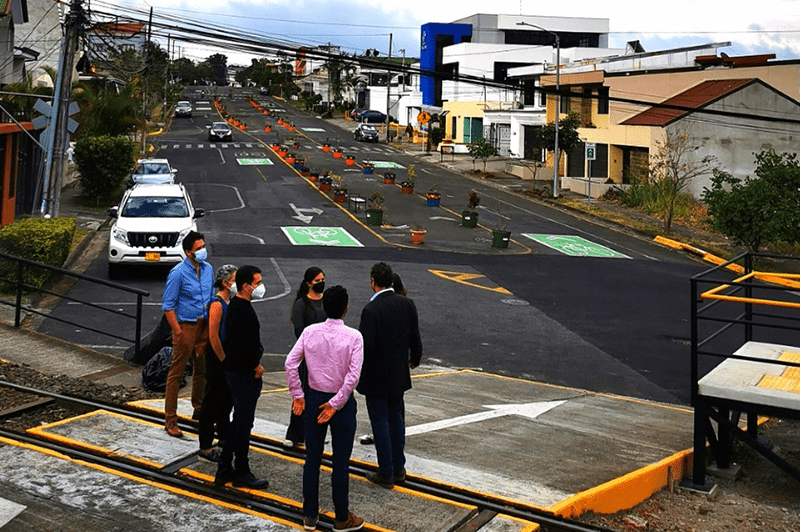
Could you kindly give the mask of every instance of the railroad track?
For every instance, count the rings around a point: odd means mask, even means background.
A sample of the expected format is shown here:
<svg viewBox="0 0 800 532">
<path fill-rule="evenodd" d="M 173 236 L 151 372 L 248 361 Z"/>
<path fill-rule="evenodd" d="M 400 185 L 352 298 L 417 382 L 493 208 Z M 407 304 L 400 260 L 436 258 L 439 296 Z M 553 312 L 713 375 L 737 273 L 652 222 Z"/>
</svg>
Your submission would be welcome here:
<svg viewBox="0 0 800 532">
<path fill-rule="evenodd" d="M 179 471 L 196 460 L 194 455 L 160 467 L 146 465 L 116 456 L 110 456 L 19 430 L 0 429 L 0 437 L 61 453 L 72 458 L 95 464 L 139 478 L 147 479 L 175 488 L 185 490 L 234 507 L 253 510 L 300 524 L 303 518 L 301 506 L 289 506 L 258 496 L 257 492 L 217 487 L 212 483 L 179 474 Z M 544 532 L 611 532 L 607 529 L 560 517 L 540 508 L 420 477 L 409 474 L 402 485 L 406 490 L 477 508 L 463 521 L 450 532 L 477 531 L 499 514 L 538 524 Z M 0 420 L 56 405 L 70 405 L 78 411 L 103 410 L 158 424 L 163 423 L 163 417 L 131 406 L 122 406 L 105 402 L 74 397 L 31 388 L 0 380 L 0 385 L 31 396 L 31 401 L 0 412 Z M 255 436 L 251 440 L 251 447 L 295 457 L 302 456 L 302 451 L 285 449 L 280 442 Z M 376 469 L 375 465 L 351 459 L 350 474 L 363 477 Z M 332 520 L 321 514 L 318 529 L 329 530 L 333 527 Z M 181 430 L 196 434 L 197 422 L 181 422 Z M 323 464 L 331 467 L 331 461 L 324 457 Z M 367 522 L 363 530 L 373 530 Z"/>
</svg>

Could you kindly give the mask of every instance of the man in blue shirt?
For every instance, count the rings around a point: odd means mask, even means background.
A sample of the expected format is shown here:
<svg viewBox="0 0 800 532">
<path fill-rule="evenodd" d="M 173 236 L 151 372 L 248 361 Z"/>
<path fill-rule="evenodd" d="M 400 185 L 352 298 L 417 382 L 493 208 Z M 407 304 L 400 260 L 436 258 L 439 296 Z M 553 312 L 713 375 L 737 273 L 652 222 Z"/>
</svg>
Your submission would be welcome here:
<svg viewBox="0 0 800 532">
<path fill-rule="evenodd" d="M 190 231 L 183 240 L 182 245 L 186 258 L 172 269 L 168 276 L 162 299 L 162 309 L 172 331 L 173 350 L 171 363 L 166 382 L 165 401 L 165 429 L 170 436 L 182 437 L 182 432 L 177 424 L 177 397 L 181 380 L 188 360 L 193 359 L 193 370 L 191 399 L 194 409 L 193 418 L 199 418 L 205 386 L 205 364 L 204 355 L 208 341 L 208 309 L 213 296 L 213 267 L 206 262 L 207 254 L 204 237 L 200 232 Z"/>
</svg>

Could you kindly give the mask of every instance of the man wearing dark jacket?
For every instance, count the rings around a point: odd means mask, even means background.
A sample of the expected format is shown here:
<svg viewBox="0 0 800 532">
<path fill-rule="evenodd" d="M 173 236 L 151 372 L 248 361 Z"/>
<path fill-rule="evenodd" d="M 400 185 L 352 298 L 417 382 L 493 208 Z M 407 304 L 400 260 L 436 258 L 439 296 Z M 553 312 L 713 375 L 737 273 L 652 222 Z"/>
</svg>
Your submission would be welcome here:
<svg viewBox="0 0 800 532">
<path fill-rule="evenodd" d="M 364 357 L 360 381 L 356 389 L 365 396 L 376 449 L 379 471 L 367 475 L 368 480 L 385 488 L 392 488 L 394 484 L 405 481 L 405 458 L 404 454 L 405 432 L 403 393 L 411 387 L 410 370 L 419 365 L 422 353 L 422 344 L 419 330 L 417 310 L 412 300 L 395 293 L 392 288 L 393 274 L 391 269 L 386 263 L 378 263 L 372 266 L 370 274 L 372 288 L 375 293 L 362 312 L 359 330 L 362 334 L 364 342 Z"/>
<path fill-rule="evenodd" d="M 229 303 L 226 319 L 226 336 L 223 346 L 225 354 L 225 377 L 231 392 L 234 405 L 233 421 L 227 433 L 215 479 L 215 485 L 223 485 L 231 480 L 235 486 L 257 489 L 267 488 L 268 480 L 256 478 L 250 470 L 248 457 L 250 436 L 254 421 L 256 405 L 261 392 L 263 368 L 260 363 L 263 349 L 260 339 L 260 323 L 250 300 L 262 298 L 265 292 L 260 269 L 254 266 L 245 265 L 238 269 L 236 275 L 237 293 Z"/>
</svg>

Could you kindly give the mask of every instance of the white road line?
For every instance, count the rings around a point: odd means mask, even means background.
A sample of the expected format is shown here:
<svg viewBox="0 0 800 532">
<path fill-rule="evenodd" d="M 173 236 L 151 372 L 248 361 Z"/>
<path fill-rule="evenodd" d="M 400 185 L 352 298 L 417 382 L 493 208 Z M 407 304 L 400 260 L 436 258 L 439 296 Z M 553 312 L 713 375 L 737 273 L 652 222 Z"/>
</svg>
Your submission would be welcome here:
<svg viewBox="0 0 800 532">
<path fill-rule="evenodd" d="M 215 183 L 196 183 L 191 186 L 199 186 L 203 185 L 208 186 L 218 186 L 223 187 L 230 188 L 234 190 L 239 200 L 239 206 L 233 208 L 219 209 L 208 210 L 213 213 L 233 211 L 242 209 L 246 206 L 240 193 L 238 190 L 238 188 L 232 185 Z"/>
</svg>

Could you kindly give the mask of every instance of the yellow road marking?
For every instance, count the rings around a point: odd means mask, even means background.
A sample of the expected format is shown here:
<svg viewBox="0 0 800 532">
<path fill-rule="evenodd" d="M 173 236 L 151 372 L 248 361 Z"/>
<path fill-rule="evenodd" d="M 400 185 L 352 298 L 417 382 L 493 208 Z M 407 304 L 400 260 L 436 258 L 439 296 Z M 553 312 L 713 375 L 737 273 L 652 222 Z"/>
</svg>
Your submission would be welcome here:
<svg viewBox="0 0 800 532">
<path fill-rule="evenodd" d="M 468 281 L 486 277 L 484 275 L 480 274 L 431 269 L 428 271 L 439 277 L 469 286 L 508 295 L 514 295 L 505 288 L 499 287 L 492 288 Z"/>
</svg>

